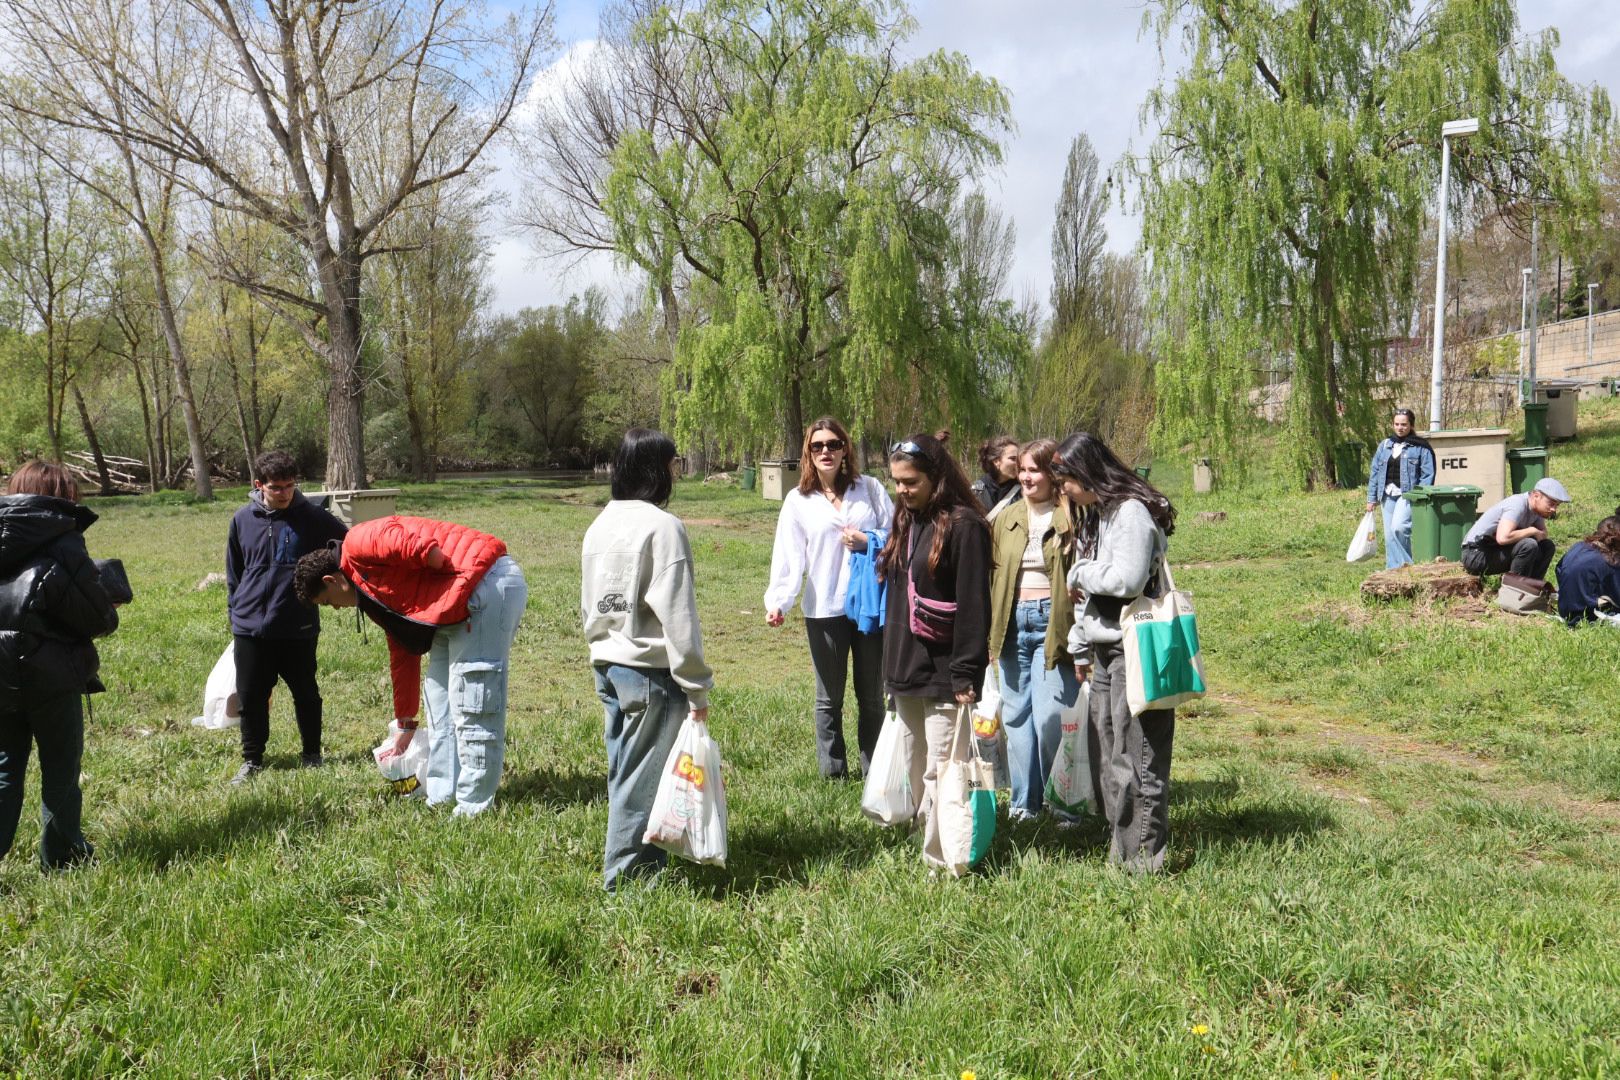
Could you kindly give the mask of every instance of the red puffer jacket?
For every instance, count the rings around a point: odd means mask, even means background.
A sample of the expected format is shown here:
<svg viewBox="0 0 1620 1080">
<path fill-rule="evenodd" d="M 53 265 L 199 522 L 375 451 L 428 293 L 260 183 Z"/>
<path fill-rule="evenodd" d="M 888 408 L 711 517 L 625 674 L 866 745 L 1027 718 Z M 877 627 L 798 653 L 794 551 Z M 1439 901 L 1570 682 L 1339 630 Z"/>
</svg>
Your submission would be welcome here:
<svg viewBox="0 0 1620 1080">
<path fill-rule="evenodd" d="M 467 621 L 469 598 L 494 563 L 508 552 L 503 540 L 457 524 L 423 518 L 392 516 L 358 524 L 343 539 L 340 569 L 362 595 L 387 612 L 379 612 L 362 602 L 362 609 L 388 632 L 396 717 L 407 718 L 418 716 L 420 693 L 420 657 L 429 650 L 434 629 Z M 445 554 L 449 564 L 438 572 L 427 567 L 427 554 L 435 545 Z"/>
</svg>

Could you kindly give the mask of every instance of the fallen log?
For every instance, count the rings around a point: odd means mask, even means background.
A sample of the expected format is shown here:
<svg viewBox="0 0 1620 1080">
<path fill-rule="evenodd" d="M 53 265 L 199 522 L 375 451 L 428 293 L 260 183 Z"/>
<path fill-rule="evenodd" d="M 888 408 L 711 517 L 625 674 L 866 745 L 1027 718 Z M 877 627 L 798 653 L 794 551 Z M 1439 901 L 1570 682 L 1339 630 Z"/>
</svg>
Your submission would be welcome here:
<svg viewBox="0 0 1620 1080">
<path fill-rule="evenodd" d="M 1379 571 L 1369 576 L 1361 585 L 1361 593 L 1364 599 L 1372 601 L 1386 601 L 1394 599 L 1430 600 L 1482 596 L 1481 579 L 1469 573 L 1459 563 L 1439 558 L 1430 562 L 1409 564 L 1401 567 Z"/>
</svg>

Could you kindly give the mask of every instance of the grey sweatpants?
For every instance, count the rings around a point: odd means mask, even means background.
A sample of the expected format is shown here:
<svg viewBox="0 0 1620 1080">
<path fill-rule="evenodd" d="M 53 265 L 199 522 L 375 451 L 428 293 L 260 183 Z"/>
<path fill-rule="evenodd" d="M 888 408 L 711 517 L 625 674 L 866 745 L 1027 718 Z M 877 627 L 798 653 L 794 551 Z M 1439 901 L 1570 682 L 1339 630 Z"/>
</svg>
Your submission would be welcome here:
<svg viewBox="0 0 1620 1080">
<path fill-rule="evenodd" d="M 1091 697 L 1090 721 L 1097 741 L 1092 759 L 1095 789 L 1100 793 L 1103 813 L 1111 828 L 1110 860 L 1130 870 L 1156 872 L 1162 868 L 1169 842 L 1168 810 L 1171 757 L 1175 715 L 1173 709 L 1149 710 L 1133 718 L 1128 707 L 1124 653 L 1119 643 L 1092 645 Z"/>
</svg>

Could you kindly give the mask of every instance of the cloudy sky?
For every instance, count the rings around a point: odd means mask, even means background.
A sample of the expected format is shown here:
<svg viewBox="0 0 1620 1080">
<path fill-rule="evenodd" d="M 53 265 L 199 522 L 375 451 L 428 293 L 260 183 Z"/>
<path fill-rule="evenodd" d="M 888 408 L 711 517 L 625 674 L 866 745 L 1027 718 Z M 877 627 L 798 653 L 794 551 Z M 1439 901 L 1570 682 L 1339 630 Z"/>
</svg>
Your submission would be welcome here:
<svg viewBox="0 0 1620 1080">
<path fill-rule="evenodd" d="M 1046 298 L 1050 283 L 1049 236 L 1069 142 L 1079 131 L 1089 134 L 1105 170 L 1129 149 L 1143 149 L 1149 138 L 1140 131 L 1140 105 L 1163 71 L 1155 40 L 1141 32 L 1144 4 L 1130 0 L 912 0 L 919 29 L 911 43 L 918 53 L 941 48 L 966 54 L 978 70 L 1001 81 L 1010 91 L 1016 131 L 1008 143 L 1004 166 L 984 181 L 989 194 L 1017 224 L 1018 247 L 1009 287 L 1014 297 Z M 1555 26 L 1563 39 L 1558 52 L 1561 70 L 1578 82 L 1598 82 L 1620 101 L 1620 18 L 1596 16 L 1606 5 L 1598 0 L 1521 0 L 1521 27 L 1527 32 Z M 493 256 L 494 297 L 498 311 L 557 303 L 594 282 L 617 292 L 627 282 L 604 257 L 567 271 L 555 261 L 537 260 L 522 240 L 508 236 L 497 243 Z M 588 49 L 597 31 L 598 3 L 593 0 L 558 0 L 556 28 L 562 47 L 556 62 L 566 63 L 569 50 Z M 1128 211 L 1114 211 L 1107 220 L 1111 248 L 1125 252 L 1135 244 L 1140 229 Z M 508 192 L 519 182 L 501 156 L 496 184 Z"/>
</svg>

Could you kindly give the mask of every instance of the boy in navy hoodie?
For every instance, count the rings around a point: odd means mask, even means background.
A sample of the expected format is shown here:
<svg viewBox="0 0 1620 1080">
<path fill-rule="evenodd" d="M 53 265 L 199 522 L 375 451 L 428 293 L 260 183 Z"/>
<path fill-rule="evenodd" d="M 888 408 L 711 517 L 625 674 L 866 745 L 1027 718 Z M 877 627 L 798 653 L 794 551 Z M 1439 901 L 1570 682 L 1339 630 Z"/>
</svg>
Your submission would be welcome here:
<svg viewBox="0 0 1620 1080">
<path fill-rule="evenodd" d="M 248 504 L 237 511 L 231 522 L 226 554 L 226 578 L 241 721 L 242 765 L 231 783 L 241 785 L 261 770 L 269 731 L 269 699 L 279 677 L 291 692 L 302 746 L 301 762 L 306 768 L 321 765 L 322 702 L 316 679 L 316 653 L 319 630 L 318 611 L 299 602 L 294 591 L 294 573 L 299 557 L 345 537 L 346 526 L 298 492 L 296 462 L 285 451 L 268 451 L 255 460 L 254 491 Z"/>
</svg>

